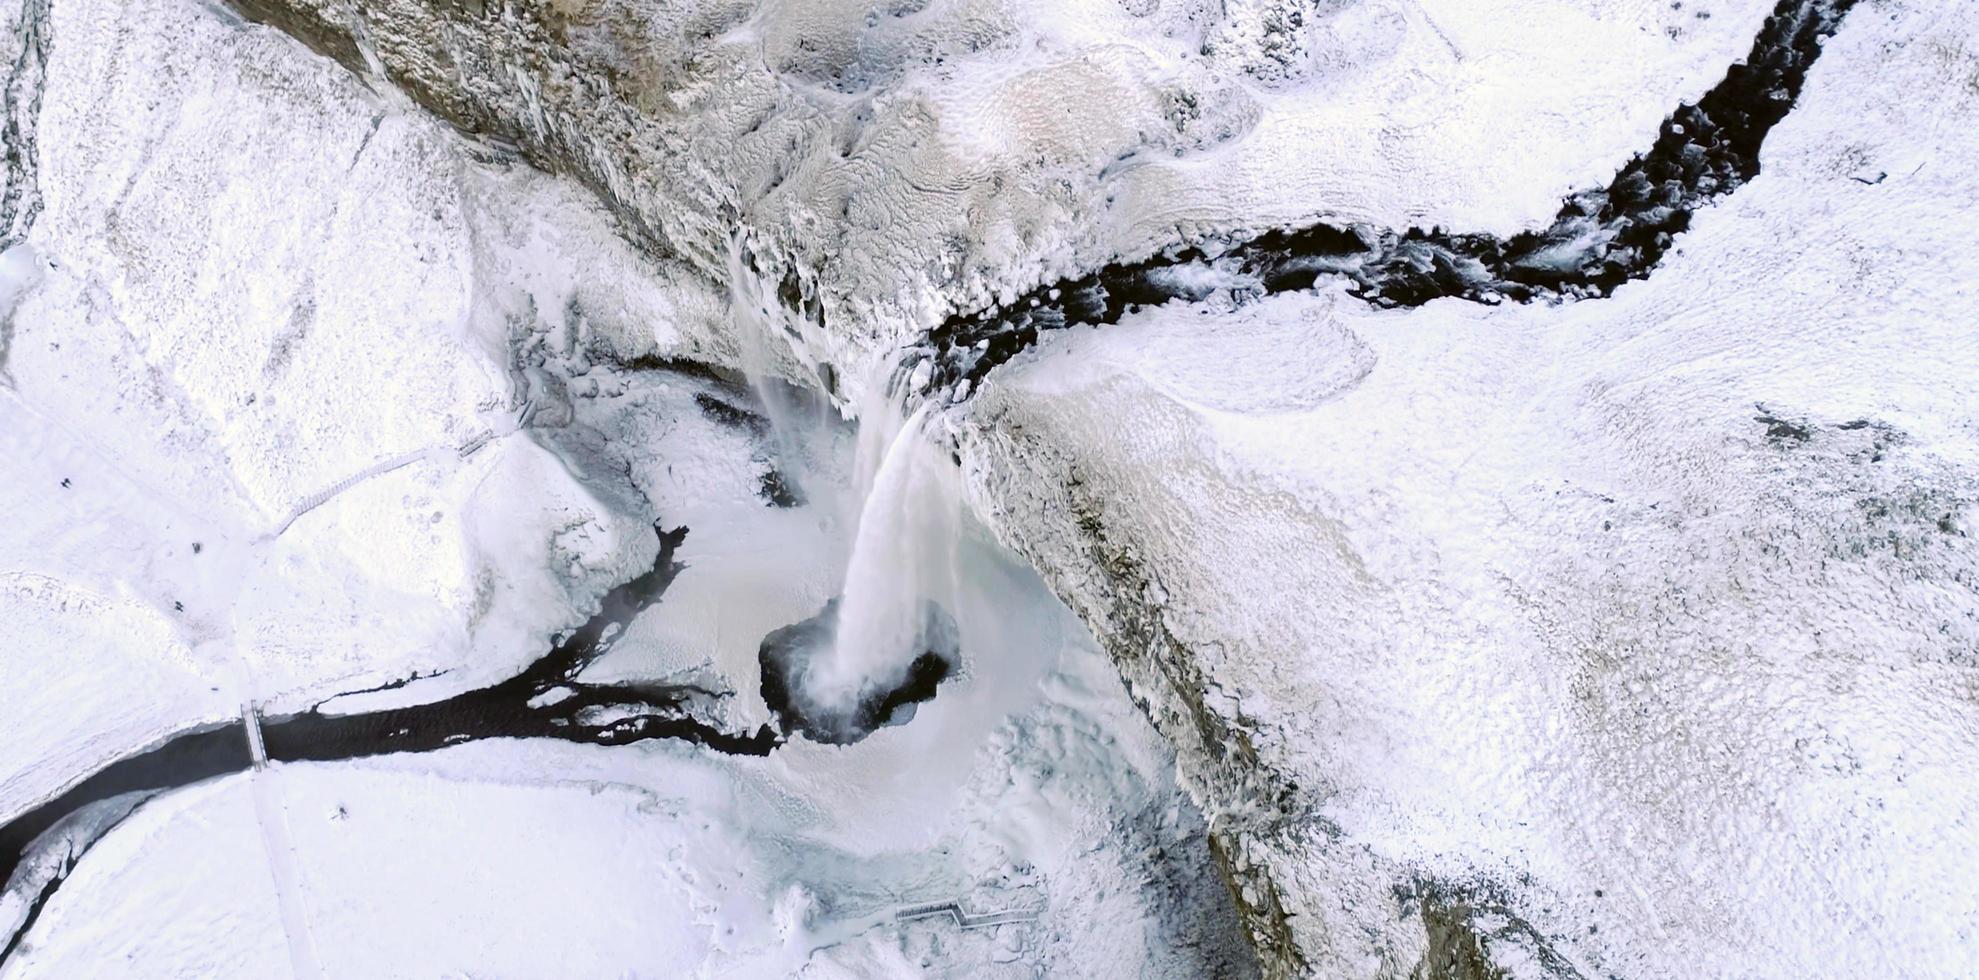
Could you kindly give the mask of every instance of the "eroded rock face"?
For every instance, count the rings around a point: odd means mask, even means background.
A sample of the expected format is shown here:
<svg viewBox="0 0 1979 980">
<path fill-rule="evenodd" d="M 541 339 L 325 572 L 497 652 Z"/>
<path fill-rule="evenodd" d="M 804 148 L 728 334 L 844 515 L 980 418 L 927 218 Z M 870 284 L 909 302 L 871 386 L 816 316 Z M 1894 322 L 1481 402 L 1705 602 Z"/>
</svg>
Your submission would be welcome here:
<svg viewBox="0 0 1979 980">
<path fill-rule="evenodd" d="M 48 55 L 48 3 L 44 0 L 24 0 L 17 10 L 7 11 L 7 20 L 0 22 L 9 38 L 7 61 L 0 69 L 0 153 L 0 252 L 21 242 L 41 209 L 35 153 L 37 124 Z"/>
<path fill-rule="evenodd" d="M 1747 44 L 1769 5 L 1751 1 L 1711 18 L 1661 7 L 1630 19 L 1572 0 L 1517 10 L 1531 28 L 1519 36 L 1491 29 L 1492 4 L 1429 13 L 1419 5 L 1377 0 L 1346 3 L 1087 0 L 1070 6 L 1006 0 L 959 3 L 750 3 L 739 0 L 462 0 L 241 0 L 241 12 L 287 31 L 353 70 L 380 77 L 454 125 L 591 185 L 645 246 L 723 283 L 739 268 L 767 282 L 788 335 L 785 372 L 828 388 L 858 387 L 864 359 L 955 314 L 1010 301 L 1032 286 L 1174 246 L 1329 217 L 1392 227 L 1440 224 L 1508 233 L 1544 221 L 1568 190 L 1607 179 L 1650 135 L 1670 106 L 1701 91 Z M 1557 171 L 1529 166 L 1535 157 L 1572 161 Z M 1491 94 L 1525 85 L 1518 100 Z"/>
</svg>

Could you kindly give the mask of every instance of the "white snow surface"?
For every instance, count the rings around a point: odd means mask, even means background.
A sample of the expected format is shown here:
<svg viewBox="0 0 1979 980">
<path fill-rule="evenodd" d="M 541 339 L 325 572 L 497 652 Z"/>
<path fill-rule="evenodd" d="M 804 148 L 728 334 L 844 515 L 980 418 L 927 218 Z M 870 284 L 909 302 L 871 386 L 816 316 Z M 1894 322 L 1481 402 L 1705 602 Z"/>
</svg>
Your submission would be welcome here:
<svg viewBox="0 0 1979 980">
<path fill-rule="evenodd" d="M 1246 957 L 1231 921 L 1204 912 L 1223 900 L 1221 882 L 1206 873 L 1201 826 L 1174 791 L 1171 759 L 1090 642 L 1074 642 L 1055 668 L 1041 659 L 1002 677 L 1015 691 L 969 682 L 923 708 L 921 718 L 852 749 L 797 745 L 768 760 L 732 760 L 669 747 L 608 748 L 529 742 L 482 742 L 424 756 L 282 766 L 177 792 L 145 807 L 97 846 L 41 918 L 31 943 L 5 977 L 128 976 L 632 976 L 647 977 L 1196 976 L 1219 968 L 1216 955 Z M 894 910 L 910 903 L 959 900 L 973 911 L 1036 910 L 1037 922 L 964 932 L 943 920 L 895 924 Z M 258 785 L 269 789 L 300 927 L 284 927 L 251 795 Z"/>
<path fill-rule="evenodd" d="M 1697 7 L 1654 0 L 1363 0 L 1347 3 L 1294 0 L 1053 0 L 901 5 L 890 16 L 867 16 L 863 1 L 766 3 L 727 48 L 692 55 L 774 73 L 773 103 L 747 85 L 743 101 L 759 115 L 708 111 L 696 125 L 733 134 L 741 118 L 761 128 L 733 139 L 735 157 L 722 169 L 751 229 L 817 283 L 831 332 L 806 334 L 807 359 L 853 365 L 950 313 L 1013 300 L 1031 287 L 1188 241 L 1315 222 L 1451 228 L 1509 234 L 1550 221 L 1565 193 L 1604 183 L 1650 140 L 1670 107 L 1698 96 L 1746 49 L 1772 4 L 1754 0 Z M 596 0 L 576 6 L 595 15 L 654 6 L 637 0 Z M 804 138 L 830 122 L 835 140 Z"/>
<path fill-rule="evenodd" d="M 1495 309 L 1451 300 L 1404 312 L 1375 311 L 1335 287 L 1233 309 L 1172 304 L 1108 327 L 1058 333 L 993 375 L 955 420 L 976 500 L 991 522 L 1105 638 L 1121 601 L 1147 608 L 1207 679 L 1200 693 L 1140 689 L 1159 703 L 1197 701 L 1255 746 L 1265 787 L 1299 787 L 1278 812 L 1170 720 L 1207 811 L 1278 888 L 1299 946 L 1319 976 L 1407 971 L 1423 939 L 1391 896 L 1420 882 L 1484 886 L 1584 976 L 1965 976 L 1979 958 L 1979 550 L 1978 247 L 1973 7 L 1892 2 L 1867 5 L 1829 43 L 1797 107 L 1766 144 L 1761 176 L 1697 220 L 1656 273 L 1602 301 Z"/>
<path fill-rule="evenodd" d="M 5 317 L 0 444 L 17 464 L 1 487 L 0 592 L 14 640 L 0 670 L 0 705 L 20 727 L 0 754 L 0 818 L 12 819 L 101 767 L 183 729 L 238 717 L 246 701 L 278 714 L 324 701 L 332 714 L 429 701 L 508 677 L 589 613 L 599 594 L 652 563 L 652 520 L 691 527 L 678 582 L 581 680 L 691 681 L 725 691 L 721 721 L 743 731 L 765 722 L 754 654 L 765 632 L 810 616 L 836 591 L 851 533 L 839 516 L 853 440 L 841 425 L 816 427 L 802 472 L 816 506 L 774 509 L 758 493 L 772 451 L 758 435 L 713 421 L 696 394 L 757 410 L 748 393 L 700 374 L 614 367 L 638 356 L 735 363 L 740 353 L 718 299 L 691 277 L 642 258 L 584 192 L 457 135 L 270 30 L 166 2 L 58 2 L 38 161 L 48 206 L 28 244 L 0 258 L 0 317 Z M 793 742 L 765 761 L 653 743 L 625 749 L 497 740 L 422 756 L 272 767 L 162 794 L 93 845 L 0 969 L 5 976 L 820 976 L 1246 975 L 1250 963 L 1196 812 L 1175 784 L 1173 758 L 1080 626 L 1033 575 L 976 531 L 967 544 L 970 592 L 953 610 L 972 649 L 937 701 L 852 748 Z M 898 907 L 949 900 L 976 912 L 1019 909 L 1037 920 L 968 931 L 945 919 L 895 922 Z M 33 894 L 0 897 L 0 921 L 11 938 Z"/>
<path fill-rule="evenodd" d="M 528 401 L 530 365 L 513 362 L 510 330 L 574 330 L 577 317 L 642 343 L 690 351 L 712 308 L 639 259 L 582 194 L 520 167 L 477 165 L 444 128 L 370 94 L 355 80 L 278 35 L 163 4 L 73 3 L 54 6 L 55 44 L 41 121 L 41 181 L 48 205 L 29 249 L 8 258 L 34 275 L 12 304 L 3 425 L 28 470 L 6 490 L 42 503 L 0 536 L 11 566 L 155 612 L 204 672 L 231 675 L 228 694 L 295 708 L 314 695 L 447 668 L 467 687 L 511 673 L 598 591 L 641 564 L 646 528 L 597 501 L 514 424 Z M 75 547 L 58 549 L 37 520 L 63 524 Z"/>
<path fill-rule="evenodd" d="M 1651 138 L 1669 108 L 1703 93 L 1746 50 L 1772 3 L 1762 0 L 1677 5 L 1664 0 L 960 0 L 877 4 L 856 0 L 565 0 L 510 17 L 464 16 L 422 0 L 379 0 L 354 7 L 325 0 L 293 0 L 287 5 L 336 25 L 358 24 L 385 68 L 449 113 L 512 135 L 596 187 L 656 245 L 719 283 L 739 227 L 771 282 L 799 285 L 812 311 L 787 370 L 801 381 L 827 362 L 850 387 L 865 381 L 864 362 L 954 312 L 974 310 L 1123 256 L 1141 257 L 1176 243 L 1316 220 L 1511 232 L 1550 219 L 1564 193 L 1604 182 Z"/>
<path fill-rule="evenodd" d="M 1963 976 L 1979 958 L 1979 600 L 1974 600 L 1979 368 L 1973 5 L 1880 0 L 1852 14 L 1766 151 L 1764 175 L 1698 218 L 1652 279 L 1574 306 L 1374 312 L 1335 288 L 1243 306 L 1175 306 L 1048 338 L 948 415 L 977 515 L 1044 580 L 972 530 L 966 668 L 908 723 L 842 749 L 797 741 L 760 761 L 687 750 L 489 741 L 416 757 L 280 766 L 170 793 L 140 808 L 76 866 L 5 975 L 1192 976 L 1231 962 L 1228 903 L 1204 853 L 1200 802 L 1243 887 L 1274 887 L 1307 968 L 1323 976 L 1407 976 L 1425 943 L 1409 894 L 1428 884 L 1483 889 L 1529 929 L 1485 944 L 1516 975 L 1544 970 L 1529 940 L 1586 976 Z M 641 354 L 740 365 L 750 356 L 715 292 L 732 217 L 815 283 L 833 326 L 769 353 L 792 378 L 803 361 L 855 366 L 942 316 L 1105 261 L 1208 235 L 1314 219 L 1511 232 L 1550 217 L 1562 192 L 1599 183 L 1746 48 L 1769 3 L 1428 0 L 898 4 L 570 2 L 572 49 L 604 45 L 642 88 L 592 100 L 676 137 L 682 151 L 610 188 L 681 251 L 647 258 L 588 193 L 422 116 L 379 79 L 360 80 L 273 32 L 165 0 L 56 0 L 39 161 L 47 208 L 27 246 L 0 256 L 0 445 L 15 463 L 0 487 L 0 598 L 14 641 L 0 665 L 0 817 L 15 816 L 113 758 L 256 701 L 283 711 L 420 673 L 434 679 L 332 702 L 339 712 L 433 699 L 509 676 L 652 556 L 650 520 L 690 526 L 681 578 L 584 680 L 692 680 L 726 687 L 725 724 L 759 725 L 755 645 L 835 594 L 851 538 L 841 509 L 850 437 L 818 429 L 816 505 L 769 509 L 755 493 L 772 450 L 694 408 L 720 382 L 612 366 Z M 1160 740 L 1047 586 L 1108 643 L 1125 605 L 1149 611 L 1206 685 L 1176 692 L 1114 649 Z M 977 931 L 888 919 L 903 903 L 1040 908 L 1039 923 Z M 1199 707 L 1256 749 L 1249 771 L 1215 759 L 1179 718 Z"/>
</svg>

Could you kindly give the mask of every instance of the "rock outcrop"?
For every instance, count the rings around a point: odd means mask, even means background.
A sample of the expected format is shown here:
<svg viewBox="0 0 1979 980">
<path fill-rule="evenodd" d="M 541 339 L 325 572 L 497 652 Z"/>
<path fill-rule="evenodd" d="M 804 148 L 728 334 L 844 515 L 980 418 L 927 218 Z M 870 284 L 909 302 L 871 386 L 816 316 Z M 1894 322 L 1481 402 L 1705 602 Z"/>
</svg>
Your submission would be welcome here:
<svg viewBox="0 0 1979 980">
<path fill-rule="evenodd" d="M 1014 300 L 1030 287 L 1173 247 L 1329 219 L 1394 227 L 1441 224 L 1508 233 L 1542 223 L 1564 194 L 1607 179 L 1652 136 L 1670 107 L 1703 91 L 1747 46 L 1770 5 L 1748 1 L 1716 18 L 1663 9 L 1607 18 L 1571 0 L 1520 13 L 1534 22 L 1522 35 L 1488 29 L 1488 9 L 1468 4 L 1454 28 L 1415 5 L 1384 0 L 1143 3 L 1095 0 L 1064 9 L 1009 3 L 751 3 L 744 0 L 239 0 L 235 7 L 411 99 L 470 135 L 588 184 L 643 246 L 723 284 L 739 272 L 766 282 L 788 343 L 771 345 L 785 374 L 833 391 L 860 386 L 866 360 L 950 316 Z M 1521 161 L 1521 166 L 1478 167 L 1480 155 Z M 1534 158 L 1561 158 L 1559 173 L 1529 167 Z"/>
</svg>

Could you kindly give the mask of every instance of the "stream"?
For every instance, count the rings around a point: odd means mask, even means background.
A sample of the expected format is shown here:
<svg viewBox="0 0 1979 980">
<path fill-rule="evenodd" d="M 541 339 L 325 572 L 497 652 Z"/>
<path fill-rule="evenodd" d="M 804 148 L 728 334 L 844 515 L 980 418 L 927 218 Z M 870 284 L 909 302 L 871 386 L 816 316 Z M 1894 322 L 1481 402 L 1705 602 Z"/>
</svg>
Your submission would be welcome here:
<svg viewBox="0 0 1979 980">
<path fill-rule="evenodd" d="M 1510 237 L 1417 228 L 1401 231 L 1316 224 L 1302 229 L 1273 231 L 1246 240 L 1183 246 L 1141 261 L 1112 265 L 1076 278 L 1040 286 L 1003 308 L 954 315 L 931 331 L 901 359 L 918 380 L 916 395 L 951 389 L 959 400 L 993 368 L 1033 345 L 1040 332 L 1082 324 L 1112 324 L 1141 307 L 1226 293 L 1236 300 L 1312 288 L 1323 276 L 1346 280 L 1355 296 L 1378 307 L 1417 307 L 1436 299 L 1459 298 L 1486 304 L 1548 302 L 1609 296 L 1624 283 L 1649 276 L 1699 209 L 1758 176 L 1764 138 L 1793 108 L 1817 55 L 1856 0 L 1781 0 L 1756 37 L 1751 51 L 1696 103 L 1683 105 L 1665 119 L 1653 146 L 1627 163 L 1607 187 L 1571 194 L 1548 227 Z"/>
<path fill-rule="evenodd" d="M 680 739 L 723 754 L 764 756 L 786 741 L 783 733 L 766 726 L 753 732 L 728 731 L 700 719 L 694 709 L 721 696 L 689 685 L 591 684 L 575 680 L 584 668 L 611 650 L 635 616 L 658 601 L 684 566 L 675 557 L 688 529 L 655 526 L 661 547 L 650 569 L 607 592 L 596 615 L 556 642 L 550 652 L 513 677 L 499 683 L 431 703 L 352 714 L 328 714 L 316 709 L 262 719 L 261 732 L 267 759 L 278 762 L 347 760 L 385 754 L 427 752 L 479 739 L 545 738 L 602 745 L 621 745 L 656 739 Z M 0 826 L 0 876 L 5 894 L 34 889 L 27 915 L 0 946 L 0 963 L 16 948 L 52 895 L 89 846 L 145 801 L 165 792 L 254 767 L 245 721 L 187 729 L 145 751 L 120 759 Z M 59 844 L 66 835 L 70 846 L 57 871 L 31 884 L 37 854 Z M 103 818 L 106 807 L 119 811 L 83 830 L 73 826 L 93 813 Z M 918 701 L 934 696 L 932 681 L 905 697 Z"/>
</svg>

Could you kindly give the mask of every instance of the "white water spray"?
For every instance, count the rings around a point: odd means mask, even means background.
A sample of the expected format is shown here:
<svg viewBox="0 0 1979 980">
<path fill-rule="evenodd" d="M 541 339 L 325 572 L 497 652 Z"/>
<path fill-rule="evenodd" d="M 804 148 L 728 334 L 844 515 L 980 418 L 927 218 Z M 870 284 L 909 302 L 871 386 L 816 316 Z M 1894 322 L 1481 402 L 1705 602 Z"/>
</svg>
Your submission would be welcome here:
<svg viewBox="0 0 1979 980">
<path fill-rule="evenodd" d="M 778 385 L 777 350 L 797 332 L 791 328 L 789 313 L 775 295 L 774 288 L 753 269 L 741 235 L 730 238 L 728 257 L 729 299 L 740 356 L 740 365 L 768 419 L 775 464 L 801 483 L 806 483 L 808 459 L 805 453 L 806 437 L 815 434 L 825 424 L 823 419 L 795 404 Z"/>
<path fill-rule="evenodd" d="M 956 607 L 962 510 L 959 475 L 951 460 L 927 437 L 930 408 L 925 404 L 908 416 L 905 401 L 906 384 L 898 385 L 884 357 L 866 377 L 857 405 L 859 429 L 850 496 L 837 502 L 839 526 L 852 529 L 852 543 L 840 594 L 835 641 L 830 650 L 819 651 L 802 677 L 800 695 L 819 708 L 835 712 L 852 712 L 869 691 L 893 689 L 904 681 L 914 660 L 928 649 L 928 604 L 951 610 Z M 798 411 L 767 376 L 774 372 L 775 344 L 785 342 L 787 310 L 748 260 L 739 238 L 730 252 L 731 301 L 745 367 L 769 418 L 779 456 L 791 465 L 802 465 L 805 444 L 821 435 L 826 421 Z"/>
<path fill-rule="evenodd" d="M 830 655 L 814 661 L 805 679 L 806 694 L 823 708 L 850 711 L 870 689 L 888 690 L 903 682 L 914 659 L 930 649 L 928 603 L 950 610 L 955 608 L 958 589 L 957 559 L 962 517 L 959 481 L 954 467 L 925 436 L 929 407 L 925 404 L 895 430 L 865 492 L 842 588 L 835 641 Z M 899 418 L 900 407 L 887 402 L 882 418 Z"/>
</svg>

